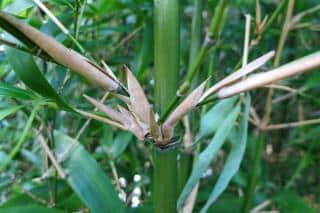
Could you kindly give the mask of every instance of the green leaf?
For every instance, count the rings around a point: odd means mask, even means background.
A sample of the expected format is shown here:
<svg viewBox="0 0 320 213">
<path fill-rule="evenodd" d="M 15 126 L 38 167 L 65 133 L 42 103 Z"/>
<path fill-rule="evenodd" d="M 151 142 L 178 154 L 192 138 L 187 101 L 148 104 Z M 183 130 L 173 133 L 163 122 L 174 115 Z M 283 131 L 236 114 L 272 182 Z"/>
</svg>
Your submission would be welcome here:
<svg viewBox="0 0 320 213">
<path fill-rule="evenodd" d="M 67 181 L 75 192 L 79 197 L 93 213 L 110 212 L 124 212 L 124 207 L 117 194 L 114 187 L 111 182 L 110 178 L 107 177 L 99 165 L 83 147 L 78 142 L 58 131 L 54 132 L 56 147 L 56 153 L 57 155 L 65 153 L 71 146 L 75 146 L 63 163 L 64 172 L 67 172 Z"/>
<path fill-rule="evenodd" d="M 0 121 L 11 114 L 15 113 L 16 112 L 24 106 L 15 106 L 13 107 L 8 107 L 4 109 L 0 109 Z"/>
<path fill-rule="evenodd" d="M 0 83 L 0 96 L 9 97 L 19 99 L 28 100 L 32 100 L 37 98 L 33 92 L 29 91 L 4 83 Z"/>
<path fill-rule="evenodd" d="M 281 213 L 299 213 L 303 212 L 312 213 L 316 213 L 317 211 L 313 208 L 301 197 L 294 192 L 290 191 L 283 191 L 281 192 L 272 198 L 273 202 L 277 205 Z"/>
<path fill-rule="evenodd" d="M 112 145 L 109 147 L 108 152 L 109 153 L 111 158 L 114 159 L 115 159 L 121 155 L 125 150 L 129 143 L 132 139 L 132 134 L 127 132 L 120 132 L 114 140 Z"/>
<path fill-rule="evenodd" d="M 20 206 L 8 208 L 0 208 L 0 213 L 45 213 L 67 213 L 64 211 L 52 208 L 48 208 L 43 206 L 37 205 L 23 205 L 25 206 Z"/>
<path fill-rule="evenodd" d="M 30 88 L 45 97 L 50 99 L 63 109 L 66 110 L 71 111 L 73 110 L 56 92 L 51 86 L 47 80 L 38 68 L 32 56 L 25 52 L 12 48 L 7 48 L 7 54 L 9 62 L 20 79 Z"/>
<path fill-rule="evenodd" d="M 30 115 L 26 123 L 22 133 L 18 141 L 11 151 L 9 155 L 4 161 L 0 162 L 0 171 L 1 171 L 7 166 L 20 150 L 32 126 L 33 121 L 35 117 L 39 107 L 40 106 L 36 105 Z"/>
<path fill-rule="evenodd" d="M 219 101 L 217 104 L 213 106 L 211 110 L 210 110 L 201 118 L 200 125 L 200 137 L 203 137 L 208 135 L 211 134 L 217 130 L 217 129 L 233 108 L 234 104 L 237 99 L 237 96 Z"/>
<path fill-rule="evenodd" d="M 231 112 L 218 127 L 216 133 L 210 143 L 205 150 L 201 152 L 193 168 L 192 173 L 180 196 L 178 200 L 178 205 L 177 203 L 178 210 L 182 208 L 188 196 L 203 174 L 207 169 L 209 167 L 210 163 L 214 158 L 222 146 L 224 142 L 229 134 L 240 112 L 240 104 L 237 104 L 235 108 Z"/>
<path fill-rule="evenodd" d="M 249 95 L 247 95 L 246 100 L 244 111 L 244 115 L 242 118 L 239 131 L 237 135 L 240 141 L 233 141 L 231 150 L 227 160 L 223 169 L 216 184 L 215 184 L 214 188 L 201 212 L 206 212 L 209 208 L 223 192 L 225 190 L 233 176 L 237 173 L 243 158 L 246 146 L 248 130 L 248 121 L 250 109 L 251 100 Z"/>
<path fill-rule="evenodd" d="M 10 12 L 8 13 L 18 14 L 28 9 L 29 8 L 34 6 L 34 3 L 32 1 L 28 0 L 20 0 L 18 1 L 14 1 L 3 9 L 3 11 Z"/>
</svg>

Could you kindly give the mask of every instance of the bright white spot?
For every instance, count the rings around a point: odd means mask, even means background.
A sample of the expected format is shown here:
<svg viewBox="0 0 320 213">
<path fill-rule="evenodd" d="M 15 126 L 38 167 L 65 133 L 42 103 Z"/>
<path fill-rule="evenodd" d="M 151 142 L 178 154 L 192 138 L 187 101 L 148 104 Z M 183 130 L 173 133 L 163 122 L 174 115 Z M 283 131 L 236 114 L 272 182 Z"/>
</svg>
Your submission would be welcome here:
<svg viewBox="0 0 320 213">
<path fill-rule="evenodd" d="M 135 187 L 132 193 L 133 193 L 134 196 L 136 196 L 140 197 L 141 195 L 141 188 L 139 187 Z"/>
<path fill-rule="evenodd" d="M 125 202 L 126 200 L 126 194 L 122 189 L 118 195 L 121 200 Z"/>
<path fill-rule="evenodd" d="M 139 197 L 135 196 L 133 196 L 131 202 L 131 207 L 134 207 L 132 208 L 138 207 L 141 202 L 140 201 Z"/>
<path fill-rule="evenodd" d="M 0 45 L 0 52 L 3 52 L 5 50 L 5 46 L 4 45 Z"/>
<path fill-rule="evenodd" d="M 271 144 L 267 144 L 266 148 L 266 152 L 269 156 L 270 155 L 273 153 L 273 148 Z"/>
<path fill-rule="evenodd" d="M 140 182 L 141 180 L 141 175 L 137 174 L 135 175 L 134 176 L 134 182 Z"/>
<path fill-rule="evenodd" d="M 209 168 L 203 173 L 202 178 L 206 178 L 212 175 L 213 173 L 212 169 L 210 168 Z"/>
<path fill-rule="evenodd" d="M 119 180 L 120 186 L 123 188 L 125 188 L 127 185 L 126 179 L 124 177 L 120 177 Z"/>
</svg>

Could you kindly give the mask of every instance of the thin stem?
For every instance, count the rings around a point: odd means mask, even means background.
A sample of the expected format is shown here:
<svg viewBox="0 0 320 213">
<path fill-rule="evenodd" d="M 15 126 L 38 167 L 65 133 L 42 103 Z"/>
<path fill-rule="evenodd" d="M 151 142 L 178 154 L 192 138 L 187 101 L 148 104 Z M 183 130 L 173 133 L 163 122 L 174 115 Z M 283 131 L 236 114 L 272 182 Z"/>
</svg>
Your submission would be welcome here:
<svg viewBox="0 0 320 213">
<path fill-rule="evenodd" d="M 277 18 L 281 13 L 282 11 L 285 7 L 288 0 L 282 0 L 274 12 L 273 12 L 266 25 L 264 28 L 264 32 L 268 31 Z"/>
<path fill-rule="evenodd" d="M 180 87 L 177 93 L 169 103 L 169 107 L 165 110 L 166 116 L 161 116 L 163 121 L 175 107 L 177 103 L 179 103 L 181 96 L 186 94 L 190 90 L 190 85 L 196 74 L 199 70 L 200 66 L 207 54 L 214 44 L 216 44 L 224 23 L 225 14 L 227 9 L 227 4 L 228 0 L 220 0 L 217 5 L 215 9 L 215 13 L 211 21 L 210 27 L 205 39 L 200 50 L 194 60 L 191 64 L 188 69 L 186 78 Z"/>
<path fill-rule="evenodd" d="M 257 182 L 258 176 L 258 175 L 260 168 L 261 159 L 263 151 L 264 145 L 264 137 L 265 136 L 261 135 L 257 142 L 255 150 L 255 156 L 253 164 L 253 169 L 252 167 L 249 183 L 246 194 L 245 199 L 243 210 L 242 212 L 245 213 L 249 213 L 253 203 L 253 198 Z"/>
<path fill-rule="evenodd" d="M 277 50 L 276 52 L 273 66 L 275 67 L 279 66 L 281 54 L 290 28 L 290 23 L 293 13 L 294 8 L 295 0 L 289 0 L 287 8 L 286 18 L 285 19 L 278 45 Z M 271 114 L 272 100 L 273 95 L 274 91 L 273 89 L 269 89 L 265 106 L 264 111 L 263 125 L 265 125 L 265 126 L 269 123 Z"/>
</svg>

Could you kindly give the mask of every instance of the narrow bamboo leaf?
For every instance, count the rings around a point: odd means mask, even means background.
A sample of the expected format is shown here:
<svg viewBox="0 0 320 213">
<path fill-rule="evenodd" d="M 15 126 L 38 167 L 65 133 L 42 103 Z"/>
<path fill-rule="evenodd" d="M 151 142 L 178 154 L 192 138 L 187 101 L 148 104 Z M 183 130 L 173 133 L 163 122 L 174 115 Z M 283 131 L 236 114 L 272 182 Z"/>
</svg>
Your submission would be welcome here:
<svg viewBox="0 0 320 213">
<path fill-rule="evenodd" d="M 4 83 L 0 83 L 0 96 L 9 97 L 18 99 L 29 100 L 35 99 L 37 98 L 35 94 L 34 94 L 30 91 L 26 90 L 13 86 L 9 84 Z"/>
<path fill-rule="evenodd" d="M 15 106 L 13 107 L 8 107 L 4 109 L 0 109 L 0 121 L 11 114 L 15 113 L 16 112 L 24 106 Z"/>
<path fill-rule="evenodd" d="M 58 131 L 54 132 L 56 147 L 56 154 L 58 155 L 64 153 L 69 149 L 72 144 L 76 144 L 72 151 L 66 160 L 63 162 L 62 166 L 67 173 L 67 181 L 75 192 L 91 211 L 92 213 L 111 212 L 117 213 L 120 212 L 124 212 L 124 207 L 119 198 L 112 184 L 110 179 L 105 175 L 103 171 L 99 165 L 83 147 L 78 142 L 71 138 Z"/>
<path fill-rule="evenodd" d="M 47 80 L 38 68 L 32 56 L 29 54 L 13 48 L 7 48 L 7 54 L 9 62 L 20 79 L 30 88 L 45 97 L 53 100 L 60 107 L 65 110 L 71 111 L 72 109 L 56 92 L 51 86 Z"/>
<path fill-rule="evenodd" d="M 237 172 L 239 168 L 242 161 L 245 150 L 247 140 L 248 124 L 249 113 L 251 101 L 249 95 L 247 95 L 246 100 L 244 111 L 244 114 L 241 121 L 240 128 L 238 134 L 239 141 L 233 141 L 231 150 L 222 172 L 220 175 L 218 180 L 204 207 L 202 208 L 201 212 L 206 212 L 209 208 L 224 191 L 228 185 L 231 179 Z"/>
<path fill-rule="evenodd" d="M 113 142 L 113 144 L 109 147 L 108 151 L 112 159 L 115 159 L 121 155 L 125 150 L 129 143 L 132 139 L 132 134 L 131 134 L 127 132 L 120 132 L 117 136 Z"/>
<path fill-rule="evenodd" d="M 43 206 L 31 204 L 31 205 L 18 206 L 9 208 L 0 208 L 0 213 L 22 213 L 20 212 L 27 213 L 44 213 L 42 212 L 49 213 L 66 213 L 65 211 L 57 209 L 52 208 L 48 208 Z"/>
<path fill-rule="evenodd" d="M 225 99 L 220 101 L 215 105 L 201 118 L 200 125 L 200 137 L 203 137 L 208 135 L 211 134 L 217 130 L 217 129 L 233 108 L 234 104 L 237 99 L 237 97 L 230 97 L 232 98 Z"/>
<path fill-rule="evenodd" d="M 4 161 L 0 162 L 0 172 L 7 166 L 20 150 L 32 126 L 33 121 L 35 117 L 39 107 L 40 106 L 36 105 L 30 115 L 27 121 L 24 129 L 18 141 L 7 157 Z"/>
<path fill-rule="evenodd" d="M 192 173 L 180 196 L 178 200 L 177 208 L 180 209 L 182 208 L 188 196 L 191 192 L 193 188 L 199 180 L 204 172 L 205 172 L 216 155 L 218 151 L 219 151 L 231 130 L 239 114 L 240 110 L 240 104 L 239 103 L 232 111 L 224 120 L 220 125 L 216 133 L 210 143 L 205 150 L 201 152 L 193 168 Z"/>
</svg>

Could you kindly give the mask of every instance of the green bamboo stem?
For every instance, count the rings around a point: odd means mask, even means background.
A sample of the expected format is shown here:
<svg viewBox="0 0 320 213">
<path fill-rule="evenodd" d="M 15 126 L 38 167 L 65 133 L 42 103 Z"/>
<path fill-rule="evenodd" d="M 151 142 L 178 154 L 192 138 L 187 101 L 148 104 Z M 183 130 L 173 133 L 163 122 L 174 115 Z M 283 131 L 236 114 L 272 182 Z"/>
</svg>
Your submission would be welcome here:
<svg viewBox="0 0 320 213">
<path fill-rule="evenodd" d="M 260 170 L 260 165 L 263 152 L 264 144 L 264 135 L 261 135 L 257 141 L 256 147 L 255 150 L 255 157 L 254 159 L 252 171 L 250 177 L 249 183 L 245 197 L 245 200 L 242 213 L 249 213 L 251 208 L 252 208 L 253 199 L 256 186 L 258 177 L 258 174 Z"/>
<path fill-rule="evenodd" d="M 158 112 L 163 113 L 168 106 L 170 100 L 174 97 L 178 87 L 179 67 L 179 52 L 180 48 L 179 41 L 179 24 L 179 0 L 154 0 L 154 22 L 155 74 L 155 97 L 157 109 Z M 155 147 L 153 151 L 153 161 L 154 165 L 153 182 L 153 192 L 154 212 L 158 213 L 163 212 L 169 213 L 176 212 L 177 190 L 177 149 L 162 151 Z"/>
<path fill-rule="evenodd" d="M 175 107 L 179 102 L 182 96 L 186 94 L 189 91 L 191 83 L 199 69 L 199 68 L 207 54 L 212 47 L 216 42 L 222 29 L 226 12 L 228 4 L 228 0 L 220 0 L 217 5 L 215 9 L 215 13 L 211 21 L 210 27 L 207 35 L 202 45 L 200 50 L 192 63 L 189 67 L 187 72 L 187 76 L 181 86 L 180 86 L 176 96 L 173 97 L 169 103 L 169 105 L 166 109 L 162 115 L 161 113 L 160 121 L 164 121 L 169 114 Z"/>
<path fill-rule="evenodd" d="M 201 43 L 203 38 L 202 31 L 202 13 L 204 5 L 204 0 L 194 0 L 193 3 L 192 29 L 191 38 L 191 42 L 189 58 L 189 63 L 188 67 L 194 66 L 193 65 L 193 63 L 195 59 L 199 53 L 201 47 Z M 193 156 L 193 152 L 187 152 L 183 150 L 181 150 L 179 154 L 178 171 L 178 192 L 180 193 L 183 189 L 188 179 L 192 169 Z M 195 118 L 192 114 L 187 118 L 191 121 Z M 196 84 L 196 81 L 192 82 Z"/>
</svg>

